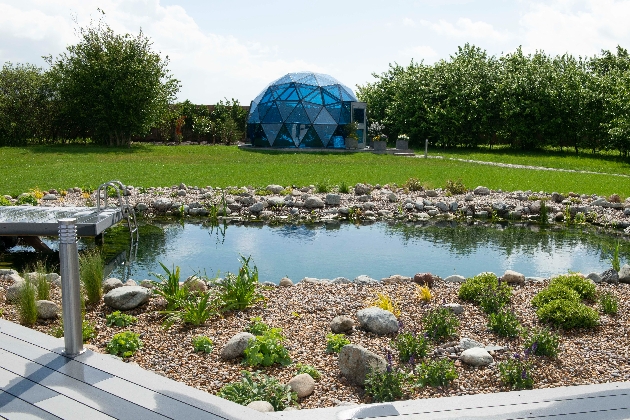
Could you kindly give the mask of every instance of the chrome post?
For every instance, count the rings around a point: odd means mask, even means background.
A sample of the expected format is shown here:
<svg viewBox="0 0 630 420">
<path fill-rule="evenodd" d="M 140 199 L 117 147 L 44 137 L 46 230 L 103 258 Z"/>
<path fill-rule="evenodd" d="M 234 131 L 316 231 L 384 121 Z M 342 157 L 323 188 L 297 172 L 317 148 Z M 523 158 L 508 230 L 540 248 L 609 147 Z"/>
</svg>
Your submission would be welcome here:
<svg viewBox="0 0 630 420">
<path fill-rule="evenodd" d="M 80 286 L 79 273 L 79 262 L 77 242 L 77 233 L 76 218 L 58 219 L 59 239 L 59 248 L 60 270 L 62 289 L 62 306 L 65 352 L 66 356 L 75 356 L 83 352 L 82 325 Z"/>
</svg>

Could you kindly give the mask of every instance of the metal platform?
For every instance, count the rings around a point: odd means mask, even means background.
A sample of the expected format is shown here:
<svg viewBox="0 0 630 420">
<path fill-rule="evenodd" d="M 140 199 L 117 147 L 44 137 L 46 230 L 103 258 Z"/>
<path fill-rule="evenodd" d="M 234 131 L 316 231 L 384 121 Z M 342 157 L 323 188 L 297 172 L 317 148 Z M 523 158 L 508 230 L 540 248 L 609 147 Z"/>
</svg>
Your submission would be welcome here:
<svg viewBox="0 0 630 420">
<path fill-rule="evenodd" d="M 98 210 L 94 207 L 52 207 L 30 206 L 5 206 L 0 208 L 0 236 L 58 236 L 58 220 L 66 218 L 77 218 L 77 236 L 98 237 L 104 231 L 125 218 L 121 207 L 108 207 Z"/>
</svg>

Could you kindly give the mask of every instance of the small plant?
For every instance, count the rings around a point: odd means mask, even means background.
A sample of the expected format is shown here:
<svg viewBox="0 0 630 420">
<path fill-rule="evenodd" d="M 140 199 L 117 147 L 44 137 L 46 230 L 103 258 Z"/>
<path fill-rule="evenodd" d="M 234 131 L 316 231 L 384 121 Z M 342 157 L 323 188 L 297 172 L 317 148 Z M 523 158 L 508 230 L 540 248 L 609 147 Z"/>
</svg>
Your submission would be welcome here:
<svg viewBox="0 0 630 420">
<path fill-rule="evenodd" d="M 618 310 L 618 300 L 615 295 L 609 292 L 601 294 L 599 301 L 600 306 L 602 313 L 613 315 L 617 314 Z"/>
<path fill-rule="evenodd" d="M 458 377 L 454 364 L 450 359 L 440 359 L 438 360 L 432 360 L 422 363 L 416 367 L 416 373 L 418 376 L 417 385 L 422 387 L 426 386 L 439 387 L 437 386 L 446 387 L 451 382 Z"/>
<path fill-rule="evenodd" d="M 179 266 L 175 267 L 170 271 L 165 265 L 160 262 L 161 266 L 165 272 L 164 274 L 151 273 L 161 281 L 154 281 L 154 293 L 155 293 L 161 296 L 166 300 L 167 304 L 166 310 L 171 311 L 179 309 L 188 298 L 189 292 L 187 288 L 183 287 L 180 283 L 180 270 Z"/>
<path fill-rule="evenodd" d="M 318 380 L 321 376 L 321 373 L 314 367 L 310 365 L 299 363 L 296 364 L 297 374 L 303 374 L 305 373 L 312 377 L 314 380 Z"/>
<path fill-rule="evenodd" d="M 114 335 L 106 347 L 108 353 L 126 358 L 126 357 L 130 357 L 143 346 L 143 342 L 139 339 L 139 334 L 129 331 L 125 331 Z"/>
<path fill-rule="evenodd" d="M 468 190 L 463 183 L 461 179 L 456 180 L 458 181 L 448 180 L 446 182 L 445 190 L 449 191 L 450 193 L 454 195 L 461 194 L 465 194 Z"/>
<path fill-rule="evenodd" d="M 323 181 L 316 184 L 315 187 L 317 193 L 326 193 L 330 192 L 331 188 L 329 181 L 325 180 L 327 181 Z"/>
<path fill-rule="evenodd" d="M 85 343 L 94 338 L 97 336 L 97 332 L 95 326 L 87 320 L 83 320 L 82 323 L 82 338 L 84 343 Z"/>
<path fill-rule="evenodd" d="M 258 284 L 258 268 L 254 265 L 252 269 L 249 265 L 251 257 L 246 258 L 241 255 L 241 266 L 237 275 L 228 272 L 223 281 L 216 283 L 219 293 L 219 297 L 223 304 L 223 310 L 242 310 L 264 299 L 263 295 L 258 292 L 256 288 Z"/>
<path fill-rule="evenodd" d="M 509 304 L 511 296 L 511 289 L 506 283 L 499 283 L 498 287 L 489 287 L 483 290 L 478 298 L 478 304 L 485 314 L 494 314 L 498 312 L 507 305 Z"/>
<path fill-rule="evenodd" d="M 488 327 L 496 334 L 502 337 L 514 338 L 518 336 L 521 328 L 519 321 L 512 311 L 503 310 L 495 313 L 490 313 L 489 316 Z"/>
<path fill-rule="evenodd" d="M 20 287 L 17 301 L 19 321 L 22 325 L 31 326 L 35 324 L 37 320 L 36 293 L 36 286 L 29 281 L 24 281 L 21 287 Z"/>
<path fill-rule="evenodd" d="M 459 324 L 459 321 L 456 316 L 452 313 L 450 309 L 442 307 L 429 310 L 422 320 L 424 326 L 424 330 L 427 337 L 434 341 L 439 341 L 456 335 Z"/>
<path fill-rule="evenodd" d="M 610 260 L 612 267 L 615 271 L 619 272 L 621 264 L 619 255 L 620 241 L 618 240 L 614 248 L 613 249 L 613 254 Z"/>
<path fill-rule="evenodd" d="M 599 316 L 596 311 L 580 302 L 569 300 L 559 299 L 561 300 L 554 300 L 540 307 L 536 312 L 540 321 L 551 323 L 557 327 L 561 327 L 566 329 L 575 328 L 589 328 L 598 325 L 599 321 Z"/>
<path fill-rule="evenodd" d="M 268 196 L 273 194 L 273 193 L 265 188 L 260 188 L 255 191 L 255 195 L 260 196 Z"/>
<path fill-rule="evenodd" d="M 287 350 L 282 343 L 284 340 L 280 328 L 271 328 L 262 335 L 250 340 L 247 347 L 244 352 L 245 354 L 245 363 L 251 366 L 270 366 L 276 363 L 286 366 L 291 363 L 291 359 Z"/>
<path fill-rule="evenodd" d="M 344 181 L 342 181 L 339 186 L 339 193 L 346 194 L 347 194 L 350 192 L 350 188 L 348 184 Z"/>
<path fill-rule="evenodd" d="M 374 306 L 390 312 L 396 316 L 396 317 L 400 316 L 401 312 L 398 303 L 387 295 L 382 293 L 377 293 L 376 299 L 368 302 L 367 304 L 370 306 Z"/>
<path fill-rule="evenodd" d="M 326 337 L 327 342 L 326 351 L 328 353 L 339 353 L 344 346 L 351 343 L 344 334 L 338 334 L 328 333 Z"/>
<path fill-rule="evenodd" d="M 180 321 L 186 324 L 197 326 L 204 324 L 209 319 L 218 314 L 216 301 L 210 299 L 212 295 L 208 292 L 204 292 L 195 296 L 193 295 L 189 298 L 181 303 L 181 307 L 179 309 L 170 311 L 161 311 L 160 313 L 165 314 L 166 316 L 163 324 L 165 328 L 168 328 L 176 322 Z"/>
<path fill-rule="evenodd" d="M 106 316 L 106 325 L 110 327 L 114 326 L 119 327 L 126 327 L 131 325 L 137 322 L 137 318 L 131 315 L 126 314 L 119 311 L 114 311 Z"/>
<path fill-rule="evenodd" d="M 100 302 L 102 295 L 102 286 L 104 266 L 100 251 L 96 249 L 84 253 L 79 257 L 80 275 L 80 280 L 86 295 L 88 305 L 94 305 Z"/>
<path fill-rule="evenodd" d="M 297 400 L 297 394 L 287 385 L 281 383 L 275 378 L 262 374 L 242 371 L 243 378 L 238 382 L 228 384 L 222 387 L 217 394 L 220 397 L 238 404 L 246 405 L 254 401 L 267 401 L 273 406 L 275 411 L 281 411 L 288 407 L 296 404 Z"/>
<path fill-rule="evenodd" d="M 22 195 L 18 196 L 16 204 L 19 205 L 28 205 L 37 206 L 38 204 L 38 199 L 34 196 L 30 194 L 20 194 Z"/>
<path fill-rule="evenodd" d="M 503 383 L 512 388 L 517 390 L 524 389 L 529 389 L 533 388 L 534 381 L 531 372 L 533 368 L 531 363 L 527 358 L 515 353 L 513 358 L 498 364 L 501 379 Z"/>
<path fill-rule="evenodd" d="M 540 224 L 544 226 L 548 225 L 549 221 L 549 209 L 547 205 L 546 204 L 546 200 L 541 200 L 539 215 Z"/>
<path fill-rule="evenodd" d="M 403 188 L 405 188 L 409 190 L 410 191 L 423 191 L 424 189 L 420 181 L 416 178 L 411 177 L 407 180 L 403 186 Z"/>
<path fill-rule="evenodd" d="M 11 206 L 12 204 L 10 200 L 9 200 L 5 197 L 1 195 L 0 196 L 0 206 Z"/>
<path fill-rule="evenodd" d="M 262 318 L 260 317 L 253 317 L 251 318 L 250 319 L 250 323 L 248 327 L 247 328 L 247 332 L 257 336 L 263 335 L 264 333 L 270 329 L 270 328 L 266 323 L 262 322 Z"/>
<path fill-rule="evenodd" d="M 579 294 L 581 299 L 585 299 L 593 302 L 597 296 L 595 284 L 590 280 L 585 278 L 578 274 L 569 274 L 567 275 L 561 275 L 552 279 L 549 285 L 549 288 L 559 285 L 567 287 L 575 291 Z"/>
<path fill-rule="evenodd" d="M 37 300 L 50 300 L 50 284 L 47 279 L 45 273 L 38 270 L 36 273 L 37 278 L 36 281 L 37 296 Z"/>
<path fill-rule="evenodd" d="M 424 286 L 416 285 L 416 295 L 420 301 L 427 303 L 430 302 L 433 297 L 429 287 L 428 286 Z"/>
<path fill-rule="evenodd" d="M 405 364 L 411 360 L 417 360 L 425 357 L 428 350 L 428 344 L 426 338 L 423 336 L 418 336 L 414 333 L 404 332 L 406 333 L 401 333 L 392 341 L 392 345 L 398 350 L 399 356 L 399 360 Z"/>
<path fill-rule="evenodd" d="M 388 402 L 397 400 L 402 398 L 405 392 L 405 387 L 409 379 L 409 374 L 392 366 L 391 353 L 387 352 L 387 363 L 386 370 L 382 372 L 371 369 L 366 376 L 364 385 L 366 395 L 370 396 L 374 402 Z"/>
<path fill-rule="evenodd" d="M 194 351 L 197 352 L 211 353 L 213 349 L 213 343 L 211 339 L 206 336 L 200 335 L 192 338 L 192 343 Z"/>
<path fill-rule="evenodd" d="M 525 349 L 535 356 L 546 356 L 554 359 L 557 356 L 559 348 L 559 337 L 546 328 L 541 328 L 530 331 L 524 342 Z"/>
<path fill-rule="evenodd" d="M 573 220 L 575 224 L 584 224 L 586 221 L 586 217 L 584 213 L 580 212 L 577 212 Z"/>
<path fill-rule="evenodd" d="M 508 285 L 503 282 L 500 283 L 494 273 L 485 272 L 471 278 L 468 278 L 461 286 L 458 295 L 460 299 L 478 304 L 480 304 L 483 298 L 493 293 L 497 295 L 498 301 L 501 301 L 501 298 L 509 300 L 512 290 Z"/>
</svg>

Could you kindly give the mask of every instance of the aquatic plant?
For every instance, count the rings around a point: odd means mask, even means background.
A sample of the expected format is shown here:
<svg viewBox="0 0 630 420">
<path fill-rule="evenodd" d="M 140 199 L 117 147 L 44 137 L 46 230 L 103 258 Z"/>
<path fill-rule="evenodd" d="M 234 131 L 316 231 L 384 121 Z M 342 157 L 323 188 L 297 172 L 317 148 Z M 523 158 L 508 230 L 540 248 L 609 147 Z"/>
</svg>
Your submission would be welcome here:
<svg viewBox="0 0 630 420">
<path fill-rule="evenodd" d="M 17 305 L 20 324 L 27 326 L 33 326 L 37 321 L 38 313 L 37 315 L 36 298 L 36 286 L 27 280 L 22 283 L 18 293 Z"/>
<path fill-rule="evenodd" d="M 166 311 L 173 311 L 179 309 L 188 298 L 189 292 L 187 288 L 183 287 L 180 283 L 180 267 L 178 266 L 170 270 L 162 263 L 160 261 L 160 265 L 166 274 L 151 273 L 161 281 L 154 281 L 154 293 L 163 297 L 167 303 Z"/>
<path fill-rule="evenodd" d="M 617 314 L 618 310 L 618 300 L 615 295 L 609 292 L 601 294 L 599 301 L 600 306 L 602 313 L 613 315 Z"/>
<path fill-rule="evenodd" d="M 247 258 L 240 256 L 241 262 L 241 266 L 237 275 L 228 272 L 223 280 L 214 282 L 218 290 L 218 295 L 222 303 L 223 310 L 242 310 L 260 301 L 264 300 L 264 296 L 257 291 L 258 282 L 258 270 L 256 266 L 250 267 L 251 256 Z"/>
</svg>

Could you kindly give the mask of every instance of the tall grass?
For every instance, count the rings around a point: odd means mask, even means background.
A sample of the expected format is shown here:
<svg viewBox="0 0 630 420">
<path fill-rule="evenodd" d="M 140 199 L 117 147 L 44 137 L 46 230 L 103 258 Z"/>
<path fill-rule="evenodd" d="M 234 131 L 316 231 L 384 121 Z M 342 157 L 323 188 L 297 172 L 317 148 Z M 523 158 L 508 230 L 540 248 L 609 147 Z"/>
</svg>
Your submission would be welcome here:
<svg viewBox="0 0 630 420">
<path fill-rule="evenodd" d="M 37 300 L 50 300 L 50 284 L 46 277 L 46 268 L 44 262 L 38 261 L 35 265 L 34 270 L 36 277 L 35 282 L 37 294 Z"/>
<path fill-rule="evenodd" d="M 35 324 L 37 320 L 36 295 L 37 291 L 36 287 L 29 280 L 25 281 L 20 289 L 17 302 L 18 306 L 18 314 L 21 325 L 30 326 Z"/>
<path fill-rule="evenodd" d="M 188 298 L 189 294 L 188 289 L 180 284 L 180 266 L 174 267 L 170 271 L 163 263 L 159 262 L 165 273 L 166 274 L 151 273 L 160 280 L 155 282 L 154 292 L 163 297 L 167 302 L 166 311 L 174 311 L 180 309 L 184 304 Z"/>
<path fill-rule="evenodd" d="M 222 302 L 224 310 L 242 310 L 265 298 L 257 291 L 258 279 L 258 270 L 256 266 L 250 267 L 249 265 L 251 257 L 246 258 L 241 256 L 241 266 L 237 275 L 228 272 L 222 281 L 215 283 L 219 290 L 219 297 Z"/>
<path fill-rule="evenodd" d="M 80 279 L 85 292 L 88 305 L 94 305 L 100 302 L 102 295 L 102 285 L 104 269 L 104 265 L 100 250 L 94 249 L 84 253 L 79 257 L 80 275 Z"/>
</svg>

